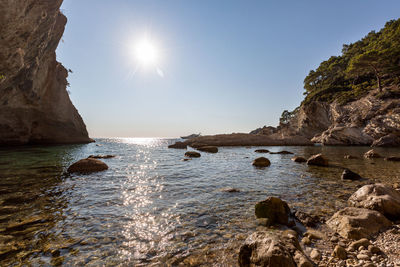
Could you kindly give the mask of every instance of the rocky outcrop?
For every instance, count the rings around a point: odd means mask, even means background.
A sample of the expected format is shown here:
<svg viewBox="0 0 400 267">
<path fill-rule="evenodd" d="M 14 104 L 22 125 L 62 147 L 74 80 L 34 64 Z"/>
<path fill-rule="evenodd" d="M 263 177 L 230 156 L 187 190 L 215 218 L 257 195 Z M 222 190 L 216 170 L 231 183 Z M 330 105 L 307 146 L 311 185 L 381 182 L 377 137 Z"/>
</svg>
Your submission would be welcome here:
<svg viewBox="0 0 400 267">
<path fill-rule="evenodd" d="M 168 148 L 181 149 L 187 149 L 187 144 L 178 141 L 178 142 L 175 143 L 168 146 Z"/>
<path fill-rule="evenodd" d="M 268 225 L 278 224 L 287 225 L 288 223 L 290 212 L 290 208 L 286 202 L 276 197 L 268 197 L 266 200 L 258 202 L 255 206 L 255 214 L 257 218 L 265 218 L 269 221 Z"/>
<path fill-rule="evenodd" d="M 5 0 L 0 2 L 0 53 L 0 145 L 14 145 L 34 143 L 85 143 L 90 141 L 84 122 L 71 102 L 66 89 L 68 72 L 56 59 L 55 51 L 62 36 L 67 19 L 59 10 L 62 0 Z"/>
<path fill-rule="evenodd" d="M 387 227 L 391 226 L 391 222 L 380 213 L 374 210 L 366 209 L 362 208 L 348 207 L 337 212 L 327 221 L 327 225 L 336 232 L 344 238 L 349 239 L 357 240 L 363 238 L 369 237 L 381 230 Z"/>
<path fill-rule="evenodd" d="M 366 185 L 357 190 L 349 199 L 350 204 L 355 207 L 365 208 L 375 210 L 381 213 L 390 219 L 395 220 L 400 219 L 400 193 L 391 187 L 387 185 L 381 184 L 374 184 L 370 185 Z"/>
<path fill-rule="evenodd" d="M 198 147 L 197 150 L 210 153 L 217 153 L 218 151 L 218 147 L 214 146 L 201 146 L 203 147 Z"/>
</svg>

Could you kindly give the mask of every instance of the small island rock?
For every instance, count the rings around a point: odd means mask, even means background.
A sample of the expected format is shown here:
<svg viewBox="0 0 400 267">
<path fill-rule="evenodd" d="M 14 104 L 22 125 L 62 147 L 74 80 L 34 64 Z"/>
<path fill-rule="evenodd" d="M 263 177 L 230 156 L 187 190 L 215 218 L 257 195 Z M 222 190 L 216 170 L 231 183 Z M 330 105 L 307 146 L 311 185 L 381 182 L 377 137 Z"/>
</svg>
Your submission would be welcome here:
<svg viewBox="0 0 400 267">
<path fill-rule="evenodd" d="M 198 147 L 197 150 L 210 153 L 217 153 L 218 151 L 218 147 L 214 146 L 201 146 L 203 147 Z"/>
<path fill-rule="evenodd" d="M 70 173 L 87 173 L 103 171 L 108 169 L 108 166 L 103 162 L 97 159 L 91 158 L 86 158 L 88 159 L 83 159 L 73 164 L 69 167 L 67 171 Z"/>
<path fill-rule="evenodd" d="M 189 151 L 185 153 L 185 154 L 186 157 L 190 157 L 197 158 L 201 156 L 201 154 L 197 152 L 193 151 Z"/>
<path fill-rule="evenodd" d="M 291 160 L 298 163 L 302 163 L 307 162 L 307 159 L 304 158 L 299 156 L 296 156 L 291 159 Z"/>
<path fill-rule="evenodd" d="M 187 144 L 183 142 L 179 142 L 179 141 L 174 144 L 168 146 L 168 148 L 183 149 L 187 149 Z"/>
<path fill-rule="evenodd" d="M 360 175 L 348 169 L 344 169 L 344 170 L 341 177 L 342 180 L 350 180 L 354 181 L 356 180 L 360 180 L 363 178 Z"/>
<path fill-rule="evenodd" d="M 255 159 L 252 164 L 253 166 L 258 167 L 266 167 L 270 166 L 271 163 L 270 162 L 267 158 L 263 157 L 261 157 L 256 159 Z"/>
<path fill-rule="evenodd" d="M 327 159 L 321 154 L 317 154 L 310 157 L 307 161 L 307 165 L 324 166 L 329 166 L 329 163 Z"/>
<path fill-rule="evenodd" d="M 370 159 L 373 158 L 381 158 L 381 155 L 377 153 L 377 152 L 372 149 L 370 150 L 364 154 L 364 158 Z"/>
<path fill-rule="evenodd" d="M 258 149 L 254 151 L 257 153 L 269 153 L 269 150 L 265 149 Z"/>
</svg>

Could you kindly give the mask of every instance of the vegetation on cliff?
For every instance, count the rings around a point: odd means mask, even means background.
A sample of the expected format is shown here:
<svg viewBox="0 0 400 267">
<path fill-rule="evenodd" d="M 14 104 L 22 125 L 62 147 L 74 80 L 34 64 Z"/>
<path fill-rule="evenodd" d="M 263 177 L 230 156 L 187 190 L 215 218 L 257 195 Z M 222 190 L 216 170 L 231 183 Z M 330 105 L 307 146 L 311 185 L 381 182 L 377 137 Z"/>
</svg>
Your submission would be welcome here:
<svg viewBox="0 0 400 267">
<path fill-rule="evenodd" d="M 305 96 L 304 105 L 313 101 L 320 101 L 331 102 L 336 99 L 341 103 L 345 103 L 354 100 L 367 94 L 371 89 L 378 88 L 382 90 L 383 87 L 400 83 L 400 19 L 388 21 L 384 28 L 378 32 L 372 31 L 362 39 L 352 44 L 344 44 L 341 56 L 332 56 L 327 60 L 322 62 L 316 70 L 311 70 L 309 74 L 304 81 Z"/>
</svg>

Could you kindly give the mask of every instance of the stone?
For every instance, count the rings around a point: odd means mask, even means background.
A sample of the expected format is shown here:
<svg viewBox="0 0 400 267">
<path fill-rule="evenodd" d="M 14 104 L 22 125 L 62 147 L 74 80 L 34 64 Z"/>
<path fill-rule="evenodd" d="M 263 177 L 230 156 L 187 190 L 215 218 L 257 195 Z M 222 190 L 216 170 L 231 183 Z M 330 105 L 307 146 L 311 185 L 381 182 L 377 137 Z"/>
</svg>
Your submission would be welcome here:
<svg viewBox="0 0 400 267">
<path fill-rule="evenodd" d="M 194 158 L 198 158 L 202 155 L 200 153 L 193 151 L 189 151 L 185 153 L 185 156 L 188 157 Z"/>
<path fill-rule="evenodd" d="M 264 157 L 259 157 L 261 158 L 257 158 L 253 161 L 252 165 L 256 167 L 266 167 L 270 166 L 271 163 L 270 162 L 268 159 Z"/>
<path fill-rule="evenodd" d="M 372 145 L 374 147 L 396 147 L 400 146 L 400 136 L 392 133 L 387 135 L 386 135 L 374 141 Z"/>
<path fill-rule="evenodd" d="M 301 211 L 296 211 L 294 214 L 295 217 L 304 225 L 308 227 L 316 227 L 320 222 L 320 218 L 316 215 L 311 215 Z"/>
<path fill-rule="evenodd" d="M 89 137 L 85 124 L 70 99 L 67 89 L 68 70 L 56 59 L 56 49 L 63 35 L 67 19 L 60 10 L 62 0 L 49 1 L 45 0 L 16 0 L 14 1 L 1 1 L 0 8 L 0 65 L 0 103 L 0 146 L 7 145 L 40 144 L 65 144 L 94 142 Z"/>
<path fill-rule="evenodd" d="M 287 225 L 289 219 L 290 209 L 287 203 L 284 201 L 276 197 L 268 197 L 266 200 L 259 202 L 255 205 L 255 214 L 257 218 L 266 218 L 270 220 L 271 224 L 278 224 Z"/>
<path fill-rule="evenodd" d="M 321 253 L 319 252 L 320 251 L 314 248 L 311 252 L 310 255 L 311 259 L 319 261 L 321 258 Z"/>
<path fill-rule="evenodd" d="M 302 243 L 305 245 L 310 245 L 311 244 L 311 240 L 307 237 L 305 237 L 302 239 Z"/>
<path fill-rule="evenodd" d="M 400 161 L 400 157 L 390 156 L 392 157 L 387 157 L 383 159 L 387 161 L 392 161 L 399 162 Z"/>
<path fill-rule="evenodd" d="M 103 162 L 97 159 L 89 158 L 85 159 L 83 159 L 78 161 L 74 163 L 69 167 L 67 171 L 70 173 L 87 173 L 98 172 L 103 171 L 108 169 L 108 166 Z"/>
<path fill-rule="evenodd" d="M 381 254 L 382 252 L 380 248 L 376 246 L 372 245 L 369 245 L 368 247 L 368 251 L 370 251 L 370 253 L 375 254 Z"/>
<path fill-rule="evenodd" d="M 116 156 L 114 155 L 91 155 L 87 158 L 102 159 L 106 159 L 113 158 Z"/>
<path fill-rule="evenodd" d="M 364 154 L 364 158 L 370 159 L 375 158 L 381 158 L 381 155 L 377 153 L 377 152 L 372 149 L 368 151 Z"/>
<path fill-rule="evenodd" d="M 360 239 L 351 243 L 349 246 L 350 247 L 356 250 L 357 250 L 361 247 L 368 247 L 370 245 L 370 241 L 366 238 L 361 238 L 363 239 Z"/>
<path fill-rule="evenodd" d="M 325 239 L 325 235 L 321 232 L 317 230 L 311 229 L 310 229 L 303 235 L 305 236 L 312 240 L 323 239 Z"/>
<path fill-rule="evenodd" d="M 301 266 L 306 267 L 310 267 L 312 265 L 304 254 L 297 240 L 297 238 L 290 234 L 278 230 L 276 231 L 261 231 L 255 232 L 248 237 L 240 248 L 238 262 L 241 267 L 257 266 L 272 267 L 278 266 L 291 267 Z"/>
<path fill-rule="evenodd" d="M 300 163 L 307 162 L 307 159 L 304 158 L 299 156 L 296 156 L 291 159 L 291 160 L 295 162 Z"/>
<path fill-rule="evenodd" d="M 187 144 L 183 142 L 178 141 L 178 142 L 175 143 L 168 146 L 168 148 L 181 149 L 187 149 Z"/>
<path fill-rule="evenodd" d="M 218 151 L 218 147 L 214 146 L 204 146 L 196 148 L 197 150 L 210 153 L 217 153 Z"/>
<path fill-rule="evenodd" d="M 293 153 L 288 151 L 282 150 L 284 151 L 274 152 L 270 152 L 270 154 L 285 154 L 283 155 L 288 154 L 293 154 Z"/>
<path fill-rule="evenodd" d="M 342 180 L 349 180 L 353 181 L 357 180 L 361 180 L 363 178 L 360 175 L 348 169 L 344 169 L 341 177 Z"/>
<path fill-rule="evenodd" d="M 333 252 L 333 256 L 337 257 L 339 259 L 343 260 L 347 259 L 347 254 L 346 250 L 342 246 L 336 245 Z"/>
<path fill-rule="evenodd" d="M 324 166 L 329 166 L 329 163 L 327 159 L 321 154 L 317 154 L 310 157 L 307 161 L 307 165 Z"/>
<path fill-rule="evenodd" d="M 269 153 L 269 150 L 265 149 L 258 149 L 254 151 L 257 153 Z"/>
<path fill-rule="evenodd" d="M 358 157 L 351 155 L 345 155 L 344 158 L 347 159 L 360 159 Z"/>
<path fill-rule="evenodd" d="M 362 254 L 358 254 L 357 257 L 357 259 L 362 260 L 369 260 L 370 257 L 368 255 Z"/>
<path fill-rule="evenodd" d="M 391 220 L 396 220 L 400 219 L 400 192 L 387 185 L 379 183 L 378 184 L 366 185 L 357 190 L 356 192 L 351 195 L 348 201 L 351 206 L 375 210 L 381 213 Z"/>
<path fill-rule="evenodd" d="M 227 187 L 229 188 L 225 188 L 221 189 L 222 192 L 235 193 L 240 192 L 240 190 L 235 188 Z"/>
<path fill-rule="evenodd" d="M 387 227 L 391 226 L 391 222 L 379 212 L 373 210 L 351 207 L 347 207 L 337 212 L 327 221 L 327 225 L 333 230 L 343 237 L 347 239 L 351 239 L 356 240 L 363 238 L 368 237 Z"/>
</svg>

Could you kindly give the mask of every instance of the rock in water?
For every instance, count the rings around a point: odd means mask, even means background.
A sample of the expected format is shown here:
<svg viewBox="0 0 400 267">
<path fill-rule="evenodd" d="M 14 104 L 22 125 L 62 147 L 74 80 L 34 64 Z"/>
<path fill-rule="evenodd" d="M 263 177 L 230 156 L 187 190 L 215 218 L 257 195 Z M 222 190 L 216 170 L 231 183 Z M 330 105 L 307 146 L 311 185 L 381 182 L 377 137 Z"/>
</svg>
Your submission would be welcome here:
<svg viewBox="0 0 400 267">
<path fill-rule="evenodd" d="M 281 154 L 285 155 L 289 154 L 293 154 L 293 153 L 288 151 L 282 150 L 284 151 L 274 152 L 270 152 L 270 154 Z"/>
<path fill-rule="evenodd" d="M 337 212 L 327 221 L 327 225 L 336 232 L 344 238 L 349 239 L 357 240 L 362 238 L 366 238 L 391 225 L 391 222 L 384 216 L 380 213 L 376 211 L 372 210 L 352 207 L 347 207 Z"/>
<path fill-rule="evenodd" d="M 116 156 L 114 155 L 91 155 L 87 158 L 102 159 L 106 159 L 113 158 Z"/>
<path fill-rule="evenodd" d="M 266 200 L 259 202 L 255 205 L 255 214 L 257 218 L 267 218 L 269 222 L 270 225 L 276 224 L 280 224 L 287 225 L 289 219 L 290 209 L 287 203 L 284 201 L 276 197 L 268 197 Z"/>
<path fill-rule="evenodd" d="M 266 167 L 270 166 L 271 163 L 270 162 L 267 158 L 263 157 L 261 157 L 256 159 L 255 159 L 252 164 L 253 166 L 258 167 Z"/>
<path fill-rule="evenodd" d="M 183 142 L 179 142 L 179 141 L 174 144 L 168 146 L 168 148 L 183 149 L 187 149 L 187 144 Z"/>
<path fill-rule="evenodd" d="M 312 264 L 304 254 L 299 244 L 296 236 L 287 231 L 260 231 L 252 234 L 247 238 L 244 244 L 240 247 L 239 256 L 239 266 L 244 267 L 256 266 L 273 267 L 281 266 L 284 267 L 294 267 L 298 266 L 309 267 L 313 266 Z"/>
<path fill-rule="evenodd" d="M 41 144 L 68 143 L 87 143 L 93 141 L 89 138 L 84 122 L 71 102 L 66 88 L 68 84 L 67 80 L 68 72 L 56 59 L 56 49 L 60 39 L 62 37 L 67 19 L 59 10 L 62 0 L 49 1 L 45 0 L 5 0 L 0 3 L 0 59 L 0 74 L 3 78 L 0 82 L 0 145 Z"/>
<path fill-rule="evenodd" d="M 349 199 L 350 204 L 355 207 L 365 208 L 375 210 L 381 213 L 390 219 L 395 220 L 400 219 L 400 192 L 387 185 L 381 184 L 373 184 L 371 185 L 366 185 L 357 190 Z"/>
<path fill-rule="evenodd" d="M 376 152 L 372 149 L 370 150 L 364 154 L 364 158 L 369 158 L 367 159 L 376 158 L 381 158 L 381 155 Z"/>
<path fill-rule="evenodd" d="M 197 152 L 193 151 L 189 151 L 185 153 L 185 156 L 190 157 L 197 158 L 201 156 L 201 154 Z"/>
<path fill-rule="evenodd" d="M 377 140 L 374 141 L 372 145 L 372 146 L 377 147 L 399 147 L 400 145 L 400 136 L 392 133 L 382 137 Z"/>
<path fill-rule="evenodd" d="M 347 159 L 358 159 L 358 157 L 351 155 L 345 155 L 344 158 Z"/>
<path fill-rule="evenodd" d="M 388 161 L 394 161 L 399 162 L 400 161 L 400 157 L 396 157 L 392 156 L 393 157 L 386 157 L 385 160 Z"/>
<path fill-rule="evenodd" d="M 201 146 L 203 147 L 198 147 L 197 150 L 210 153 L 216 153 L 218 152 L 218 148 L 214 146 Z"/>
<path fill-rule="evenodd" d="M 350 180 L 355 181 L 353 180 L 358 180 L 362 179 L 362 177 L 356 173 L 355 173 L 348 169 L 344 169 L 344 170 L 341 177 L 342 180 Z"/>
<path fill-rule="evenodd" d="M 321 154 L 317 154 L 310 157 L 307 161 L 307 165 L 324 166 L 329 166 L 329 163 L 327 159 Z"/>
<path fill-rule="evenodd" d="M 103 171 L 108 169 L 108 166 L 103 162 L 99 160 L 92 158 L 86 158 L 88 159 L 83 159 L 73 164 L 68 168 L 68 172 L 71 173 L 89 173 Z"/>
<path fill-rule="evenodd" d="M 258 149 L 254 151 L 257 153 L 269 153 L 269 150 L 265 149 Z"/>
<path fill-rule="evenodd" d="M 306 162 L 308 161 L 304 158 L 299 156 L 296 156 L 291 159 L 291 160 L 295 162 L 300 163 Z"/>
</svg>

